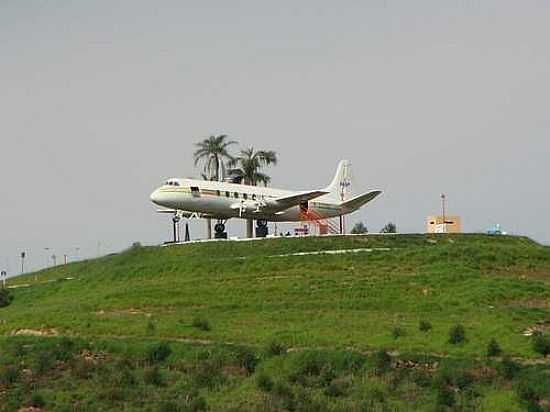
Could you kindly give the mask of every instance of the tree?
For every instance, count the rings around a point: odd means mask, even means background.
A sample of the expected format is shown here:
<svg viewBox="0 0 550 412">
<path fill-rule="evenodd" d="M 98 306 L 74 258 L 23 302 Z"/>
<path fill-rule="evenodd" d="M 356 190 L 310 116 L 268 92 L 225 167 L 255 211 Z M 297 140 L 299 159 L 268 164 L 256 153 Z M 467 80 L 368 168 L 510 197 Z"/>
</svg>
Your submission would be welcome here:
<svg viewBox="0 0 550 412">
<path fill-rule="evenodd" d="M 265 186 L 271 181 L 270 176 L 261 172 L 261 169 L 270 165 L 276 165 L 277 161 L 277 156 L 276 152 L 263 150 L 255 151 L 253 147 L 251 147 L 240 151 L 239 155 L 230 160 L 229 165 L 236 168 L 233 172 L 243 177 L 243 184 L 251 185 L 255 186 L 261 183 Z M 253 219 L 247 219 L 247 237 L 251 238 L 253 234 Z"/>
<path fill-rule="evenodd" d="M 195 167 L 201 162 L 203 162 L 203 173 L 202 175 L 205 180 L 218 181 L 220 180 L 220 169 L 225 171 L 225 161 L 230 161 L 233 159 L 228 150 L 229 147 L 237 142 L 227 140 L 228 136 L 223 134 L 219 135 L 212 135 L 209 137 L 196 144 L 197 149 L 194 154 Z M 210 240 L 212 236 L 211 225 L 211 219 L 207 217 L 207 235 Z"/>
<path fill-rule="evenodd" d="M 397 228 L 395 224 L 391 222 L 390 222 L 384 226 L 381 230 L 380 233 L 397 233 Z"/>
<path fill-rule="evenodd" d="M 363 222 L 359 222 L 355 224 L 351 231 L 351 234 L 364 234 L 368 233 L 368 230 L 366 226 Z"/>
</svg>

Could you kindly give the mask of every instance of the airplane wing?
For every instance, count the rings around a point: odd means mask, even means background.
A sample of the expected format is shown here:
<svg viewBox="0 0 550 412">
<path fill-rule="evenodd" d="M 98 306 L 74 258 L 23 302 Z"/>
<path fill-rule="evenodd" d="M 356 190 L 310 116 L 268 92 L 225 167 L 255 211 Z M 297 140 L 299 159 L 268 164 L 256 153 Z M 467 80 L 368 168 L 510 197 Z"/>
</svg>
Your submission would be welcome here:
<svg viewBox="0 0 550 412">
<path fill-rule="evenodd" d="M 274 202 L 282 209 L 286 209 L 298 205 L 302 202 L 305 202 L 327 194 L 330 192 L 322 190 L 316 190 L 312 191 L 299 192 L 288 196 L 285 196 L 274 199 Z"/>
</svg>

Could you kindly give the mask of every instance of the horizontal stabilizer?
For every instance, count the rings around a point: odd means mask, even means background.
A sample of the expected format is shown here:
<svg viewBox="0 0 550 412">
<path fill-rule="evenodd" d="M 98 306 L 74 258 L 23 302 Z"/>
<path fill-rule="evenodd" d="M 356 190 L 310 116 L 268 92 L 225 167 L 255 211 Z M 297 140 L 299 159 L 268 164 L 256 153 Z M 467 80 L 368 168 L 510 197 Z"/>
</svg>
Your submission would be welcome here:
<svg viewBox="0 0 550 412">
<path fill-rule="evenodd" d="M 342 207 L 349 210 L 355 210 L 361 207 L 367 203 L 371 201 L 381 194 L 383 192 L 379 190 L 373 190 L 348 200 L 342 203 L 341 206 Z"/>
</svg>

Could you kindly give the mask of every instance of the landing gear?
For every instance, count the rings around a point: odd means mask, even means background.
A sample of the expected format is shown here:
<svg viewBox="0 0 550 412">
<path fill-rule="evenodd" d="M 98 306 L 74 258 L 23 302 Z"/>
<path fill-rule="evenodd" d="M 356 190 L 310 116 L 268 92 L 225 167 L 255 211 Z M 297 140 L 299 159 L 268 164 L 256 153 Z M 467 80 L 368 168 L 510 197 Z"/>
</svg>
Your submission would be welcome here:
<svg viewBox="0 0 550 412">
<path fill-rule="evenodd" d="M 223 220 L 218 220 L 214 227 L 215 233 L 215 239 L 227 239 L 227 232 L 224 230 L 226 229 L 225 224 Z"/>
<path fill-rule="evenodd" d="M 173 243 L 178 243 L 179 241 L 179 226 L 178 224 L 180 220 L 180 217 L 176 214 L 175 214 L 172 219 L 173 227 Z"/>
<path fill-rule="evenodd" d="M 256 237 L 266 237 L 268 234 L 268 222 L 265 220 L 257 220 L 256 225 L 257 223 L 256 232 Z"/>
</svg>

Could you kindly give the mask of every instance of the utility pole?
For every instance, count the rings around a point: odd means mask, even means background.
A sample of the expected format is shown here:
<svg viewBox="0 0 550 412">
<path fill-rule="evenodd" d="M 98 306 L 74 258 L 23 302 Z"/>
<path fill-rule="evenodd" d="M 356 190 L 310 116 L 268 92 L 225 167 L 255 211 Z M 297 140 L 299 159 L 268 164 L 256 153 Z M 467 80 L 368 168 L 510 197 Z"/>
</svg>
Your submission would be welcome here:
<svg viewBox="0 0 550 412">
<path fill-rule="evenodd" d="M 442 218 L 443 230 L 445 234 L 447 232 L 446 227 L 446 197 L 444 193 L 441 194 L 442 208 Z"/>
<path fill-rule="evenodd" d="M 53 262 L 53 265 L 55 268 L 56 264 L 56 259 L 57 257 L 54 253 L 51 257 Z"/>
<path fill-rule="evenodd" d="M 21 274 L 25 273 L 24 272 L 24 261 L 26 256 L 26 252 L 22 251 L 20 256 L 21 258 Z"/>
<path fill-rule="evenodd" d="M 46 268 L 49 267 L 49 252 L 50 248 L 49 247 L 45 247 L 44 249 L 46 253 Z"/>
<path fill-rule="evenodd" d="M 6 282 L 7 272 L 3 270 L 0 272 L 0 276 L 2 280 L 2 287 L 4 290 L 6 286 Z"/>
<path fill-rule="evenodd" d="M 68 258 L 67 254 L 64 254 L 64 265 L 68 264 L 67 263 L 67 258 Z"/>
</svg>

